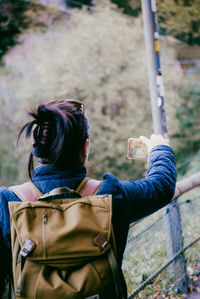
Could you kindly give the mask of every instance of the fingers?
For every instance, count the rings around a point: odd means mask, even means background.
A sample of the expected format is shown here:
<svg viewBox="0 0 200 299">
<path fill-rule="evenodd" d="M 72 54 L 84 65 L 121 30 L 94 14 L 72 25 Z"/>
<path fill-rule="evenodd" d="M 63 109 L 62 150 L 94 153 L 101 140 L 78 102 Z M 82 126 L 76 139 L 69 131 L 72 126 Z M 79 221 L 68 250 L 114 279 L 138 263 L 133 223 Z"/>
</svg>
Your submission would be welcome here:
<svg viewBox="0 0 200 299">
<path fill-rule="evenodd" d="M 140 136 L 139 138 L 141 142 L 143 142 L 145 144 L 149 144 L 151 142 L 150 139 L 144 136 Z"/>
<path fill-rule="evenodd" d="M 148 153 L 151 151 L 152 147 L 152 143 L 151 139 L 148 138 L 144 136 L 140 136 L 139 139 L 140 141 L 146 145 Z"/>
<path fill-rule="evenodd" d="M 152 148 L 158 145 L 168 145 L 169 147 L 169 139 L 165 138 L 161 135 L 152 134 L 150 137 L 150 139 L 144 136 L 140 136 L 139 138 L 141 141 L 142 142 L 147 146 L 148 152 L 150 152 Z"/>
<path fill-rule="evenodd" d="M 160 144 L 169 145 L 169 141 L 168 137 L 164 137 L 161 135 L 152 134 L 150 137 L 150 138 L 154 143 L 158 145 Z"/>
</svg>

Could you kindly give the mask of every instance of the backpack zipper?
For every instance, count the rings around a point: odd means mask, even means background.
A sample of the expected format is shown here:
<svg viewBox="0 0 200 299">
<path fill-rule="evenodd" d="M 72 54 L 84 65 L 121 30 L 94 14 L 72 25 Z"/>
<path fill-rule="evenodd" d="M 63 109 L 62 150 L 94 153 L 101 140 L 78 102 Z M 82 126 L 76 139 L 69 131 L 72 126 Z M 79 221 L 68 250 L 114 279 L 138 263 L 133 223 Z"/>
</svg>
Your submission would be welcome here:
<svg viewBox="0 0 200 299">
<path fill-rule="evenodd" d="M 46 226 L 48 222 L 47 218 L 47 214 L 45 213 L 44 212 L 42 219 L 42 228 L 43 240 L 43 244 L 44 256 L 46 259 L 47 255 L 47 241 L 46 230 Z"/>
</svg>

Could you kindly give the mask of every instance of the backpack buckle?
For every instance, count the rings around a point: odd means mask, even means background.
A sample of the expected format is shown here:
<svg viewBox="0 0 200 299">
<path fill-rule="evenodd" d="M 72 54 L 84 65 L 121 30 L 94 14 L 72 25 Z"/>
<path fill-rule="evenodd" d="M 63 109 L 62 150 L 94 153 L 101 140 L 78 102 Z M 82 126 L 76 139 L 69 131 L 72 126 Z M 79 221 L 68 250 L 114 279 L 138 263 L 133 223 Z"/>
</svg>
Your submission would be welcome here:
<svg viewBox="0 0 200 299">
<path fill-rule="evenodd" d="M 25 257 L 31 252 L 35 249 L 36 245 L 36 243 L 30 239 L 27 239 L 22 247 L 20 251 L 20 256 L 21 254 L 24 258 Z"/>
<path fill-rule="evenodd" d="M 111 247 L 107 240 L 105 238 L 102 234 L 98 234 L 93 241 L 93 244 L 99 247 L 103 250 L 107 250 Z"/>
</svg>

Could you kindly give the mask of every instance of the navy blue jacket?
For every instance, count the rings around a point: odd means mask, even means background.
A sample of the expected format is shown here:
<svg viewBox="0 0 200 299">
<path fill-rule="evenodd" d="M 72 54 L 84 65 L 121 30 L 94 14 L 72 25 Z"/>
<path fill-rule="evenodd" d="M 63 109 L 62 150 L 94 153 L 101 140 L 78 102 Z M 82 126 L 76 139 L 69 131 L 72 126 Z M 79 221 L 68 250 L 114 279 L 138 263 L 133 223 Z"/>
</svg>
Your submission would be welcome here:
<svg viewBox="0 0 200 299">
<path fill-rule="evenodd" d="M 137 181 L 120 181 L 113 175 L 108 173 L 103 175 L 103 182 L 97 194 L 112 194 L 113 202 L 113 208 L 112 221 L 116 242 L 118 263 L 121 267 L 129 226 L 133 222 L 158 210 L 170 202 L 175 190 L 176 176 L 175 161 L 172 149 L 164 144 L 153 148 L 150 155 L 149 167 L 145 178 Z M 54 166 L 39 166 L 34 170 L 33 177 L 33 183 L 40 189 L 43 194 L 55 188 L 65 186 L 75 190 L 86 175 L 86 168 L 82 165 L 77 169 L 63 171 L 58 169 Z M 12 192 L 5 187 L 0 187 L 0 250 L 8 252 L 4 256 L 9 255 L 10 243 L 10 230 L 8 204 L 9 201 L 20 201 Z M 0 251 L 0 269 L 3 269 L 7 260 L 2 256 Z"/>
</svg>

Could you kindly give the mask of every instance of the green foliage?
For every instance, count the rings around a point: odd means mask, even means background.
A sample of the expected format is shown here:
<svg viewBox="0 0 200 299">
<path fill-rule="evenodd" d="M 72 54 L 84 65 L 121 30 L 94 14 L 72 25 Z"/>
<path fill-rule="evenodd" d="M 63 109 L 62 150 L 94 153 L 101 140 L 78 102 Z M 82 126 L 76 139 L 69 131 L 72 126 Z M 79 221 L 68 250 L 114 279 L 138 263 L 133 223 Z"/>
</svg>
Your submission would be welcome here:
<svg viewBox="0 0 200 299">
<path fill-rule="evenodd" d="M 178 39 L 193 45 L 194 44 L 200 45 L 200 4 L 199 0 L 161 0 L 157 2 L 157 14 L 159 29 L 162 34 L 168 34 Z M 138 16 L 141 11 L 141 0 L 110 0 L 117 4 L 122 10 L 126 14 L 133 16 Z"/>
<path fill-rule="evenodd" d="M 6 67 L 1 70 L 2 76 L 1 83 L 3 87 L 0 97 L 1 102 L 6 99 L 16 112 L 12 115 L 6 110 L 5 117 L 17 128 L 24 124 L 24 111 L 37 104 L 50 99 L 65 98 L 73 98 L 83 101 L 86 105 L 86 110 L 90 119 L 91 135 L 91 152 L 88 164 L 89 175 L 101 179 L 104 172 L 112 172 L 121 179 L 135 179 L 141 177 L 144 171 L 144 163 L 131 161 L 126 158 L 127 140 L 131 136 L 136 137 L 143 135 L 149 136 L 153 132 L 146 65 L 146 56 L 143 35 L 143 29 L 141 19 L 133 19 L 124 15 L 112 4 L 106 1 L 102 1 L 95 7 L 95 13 L 91 14 L 86 10 L 77 10 L 75 14 L 43 30 L 29 31 L 19 38 L 24 41 L 4 57 Z M 169 66 L 165 68 L 166 106 L 169 131 L 170 135 L 175 132 L 177 126 L 174 122 L 177 103 L 174 99 L 182 76 L 180 71 Z M 24 163 L 27 155 L 19 152 L 16 164 L 13 160 L 12 167 L 18 172 L 17 181 L 23 181 Z M 6 143 L 7 156 L 13 157 L 13 149 Z M 6 127 L 0 136 L 0 140 L 6 140 Z M 13 184 L 11 175 L 7 180 L 7 184 Z M 1 157 L 0 164 L 4 165 L 5 156 Z"/>
<path fill-rule="evenodd" d="M 158 22 L 161 33 L 168 34 L 173 36 L 177 38 L 190 44 L 196 44 L 200 45 L 200 4 L 199 0 L 186 1 L 184 0 L 161 0 L 157 1 L 158 5 Z"/>
<path fill-rule="evenodd" d="M 18 43 L 20 43 L 19 37 L 21 33 L 30 29 L 41 28 L 45 28 L 51 24 L 55 23 L 57 20 L 62 18 L 63 13 L 59 11 L 55 5 L 51 4 L 47 6 L 41 5 L 39 0 L 33 0 L 29 1 L 25 0 L 0 0 L 0 61 L 4 54 L 12 47 Z"/>
<path fill-rule="evenodd" d="M 137 16 L 140 14 L 141 10 L 141 0 L 111 0 L 113 3 L 117 4 L 118 7 L 122 9 L 123 13 L 128 14 L 126 15 Z"/>
<path fill-rule="evenodd" d="M 51 2 L 47 5 L 42 5 L 40 0 L 31 0 L 31 1 L 27 10 L 26 9 L 25 17 L 27 18 L 28 28 L 26 28 L 26 32 L 29 31 L 41 30 L 45 31 L 50 25 L 56 24 L 56 22 L 62 22 L 62 19 L 63 21 L 65 15 L 64 14 L 55 3 Z"/>
<path fill-rule="evenodd" d="M 94 1 L 91 0 L 67 0 L 66 3 L 67 1 L 67 6 L 71 7 L 72 8 L 81 8 L 85 5 L 88 6 L 92 6 L 92 2 Z"/>
<path fill-rule="evenodd" d="M 17 89 L 16 86 L 18 84 L 16 78 L 13 82 L 13 74 L 9 70 L 4 67 L 1 67 L 0 78 L 0 88 L 1 92 L 0 99 L 0 158 L 0 184 L 3 185 L 13 184 L 17 183 L 20 179 L 21 173 L 25 170 L 21 167 L 21 163 L 26 163 L 19 158 L 23 151 L 16 151 L 16 138 L 19 126 L 15 119 L 18 109 L 18 102 L 16 96 Z"/>
<path fill-rule="evenodd" d="M 176 115 L 179 122 L 179 128 L 174 136 L 177 138 L 176 142 L 178 143 L 176 151 L 176 156 L 180 174 L 185 174 L 192 166 L 191 161 L 195 160 L 193 168 L 194 172 L 195 170 L 199 170 L 199 163 L 198 161 L 200 141 L 200 123 L 199 119 L 200 111 L 200 86 L 199 82 L 191 82 L 185 86 L 181 92 L 182 100 L 177 110 L 177 114 Z"/>
<path fill-rule="evenodd" d="M 30 3 L 25 0 L 1 0 L 0 3 L 0 59 L 1 59 L 3 55 L 7 52 L 9 48 L 16 44 L 16 39 L 18 35 L 21 31 L 23 27 L 27 25 L 26 20 L 26 18 L 24 14 L 27 9 Z"/>
<path fill-rule="evenodd" d="M 187 139 L 186 142 L 196 142 L 196 141 L 200 142 L 200 123 L 199 119 L 200 111 L 200 85 L 198 82 L 194 82 L 186 86 L 182 92 L 182 102 L 177 111 L 177 117 L 180 123 L 179 132 L 179 136 L 182 138 Z"/>
<path fill-rule="evenodd" d="M 17 77 L 22 79 L 18 83 L 17 98 L 23 108 L 28 106 L 30 102 L 38 103 L 47 99 L 73 97 L 82 101 L 86 104 L 91 126 L 91 155 L 88 165 L 91 175 L 99 177 L 106 171 L 113 172 L 119 176 L 136 178 L 142 171 L 143 167 L 141 163 L 133 168 L 132 161 L 127 161 L 126 154 L 127 140 L 129 136 L 143 134 L 147 135 L 151 132 L 145 122 L 151 123 L 151 115 L 147 89 L 143 87 L 147 78 L 142 66 L 145 48 L 140 49 L 142 30 L 139 22 L 134 25 L 138 27 L 138 32 L 132 30 L 133 22 L 108 6 L 104 11 L 101 6 L 95 16 L 89 15 L 87 11 L 83 12 L 81 18 L 77 15 L 71 17 L 70 23 L 74 26 L 74 30 L 67 30 L 62 26 L 50 28 L 48 32 L 31 34 L 24 37 L 24 45 L 16 47 L 16 54 L 5 56 L 5 63 L 14 69 Z M 144 102 L 147 102 L 147 109 L 143 115 L 142 107 Z M 34 41 L 35 48 L 30 47 Z M 141 132 L 137 132 L 139 124 Z M 133 51 L 133 42 L 136 46 Z M 140 51 L 140 57 L 136 58 Z M 143 97 L 143 103 L 139 100 Z M 48 49 L 53 49 L 50 53 Z"/>
</svg>

